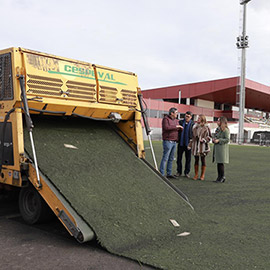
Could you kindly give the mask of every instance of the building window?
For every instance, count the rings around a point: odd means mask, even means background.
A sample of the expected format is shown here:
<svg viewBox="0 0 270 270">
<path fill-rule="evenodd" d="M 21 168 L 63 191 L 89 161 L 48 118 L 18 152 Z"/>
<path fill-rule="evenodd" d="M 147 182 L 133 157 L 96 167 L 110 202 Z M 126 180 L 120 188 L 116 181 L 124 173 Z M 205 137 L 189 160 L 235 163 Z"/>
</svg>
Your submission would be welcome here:
<svg viewBox="0 0 270 270">
<path fill-rule="evenodd" d="M 231 111 L 232 109 L 232 105 L 230 104 L 224 104 L 224 111 Z"/>
<path fill-rule="evenodd" d="M 178 105 L 178 99 L 162 99 L 166 102 L 177 103 Z"/>
<path fill-rule="evenodd" d="M 222 104 L 218 103 L 215 102 L 214 105 L 214 109 L 219 110 L 223 109 L 222 108 Z"/>
</svg>

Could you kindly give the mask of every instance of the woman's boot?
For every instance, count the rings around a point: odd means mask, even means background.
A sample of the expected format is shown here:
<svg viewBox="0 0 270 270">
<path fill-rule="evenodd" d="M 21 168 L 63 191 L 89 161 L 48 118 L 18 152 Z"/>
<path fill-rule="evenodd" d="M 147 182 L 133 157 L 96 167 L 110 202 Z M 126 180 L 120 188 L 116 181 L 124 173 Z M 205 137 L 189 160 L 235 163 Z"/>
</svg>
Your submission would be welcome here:
<svg viewBox="0 0 270 270">
<path fill-rule="evenodd" d="M 220 183 L 224 183 L 226 179 L 224 175 L 219 181 Z"/>
<path fill-rule="evenodd" d="M 199 165 L 194 165 L 195 175 L 193 178 L 193 180 L 197 180 L 198 178 Z"/>
<path fill-rule="evenodd" d="M 201 173 L 200 180 L 204 180 L 205 178 L 205 176 L 206 166 L 202 166 L 201 171 Z"/>
</svg>

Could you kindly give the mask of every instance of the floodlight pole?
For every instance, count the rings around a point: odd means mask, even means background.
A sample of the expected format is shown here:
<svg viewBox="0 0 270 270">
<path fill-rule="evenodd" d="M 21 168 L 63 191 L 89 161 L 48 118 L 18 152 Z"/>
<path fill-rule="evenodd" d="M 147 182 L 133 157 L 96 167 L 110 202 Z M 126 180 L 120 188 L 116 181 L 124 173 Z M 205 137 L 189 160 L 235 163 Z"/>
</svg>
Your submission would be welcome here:
<svg viewBox="0 0 270 270">
<path fill-rule="evenodd" d="M 239 108 L 239 121 L 238 140 L 238 144 L 242 144 L 244 141 L 244 120 L 245 100 L 245 86 L 246 66 L 246 48 L 248 48 L 248 36 L 246 36 L 246 5 L 250 0 L 240 0 L 240 5 L 243 5 L 243 19 L 242 36 L 237 37 L 237 48 L 242 50 L 241 61 L 241 68 L 240 87 Z"/>
</svg>

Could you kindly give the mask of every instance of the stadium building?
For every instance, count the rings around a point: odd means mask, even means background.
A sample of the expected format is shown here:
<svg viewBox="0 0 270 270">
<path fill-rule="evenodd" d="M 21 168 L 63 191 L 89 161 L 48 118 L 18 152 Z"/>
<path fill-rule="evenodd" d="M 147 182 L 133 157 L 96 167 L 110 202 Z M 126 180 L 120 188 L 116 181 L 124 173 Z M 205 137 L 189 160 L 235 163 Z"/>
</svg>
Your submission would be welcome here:
<svg viewBox="0 0 270 270">
<path fill-rule="evenodd" d="M 227 78 L 201 82 L 144 90 L 143 95 L 147 108 L 147 112 L 150 126 L 152 130 L 152 135 L 153 139 L 161 139 L 161 124 L 163 116 L 168 113 L 169 108 L 174 107 L 178 109 L 180 118 L 183 118 L 186 111 L 193 111 L 195 121 L 200 113 L 205 115 L 212 131 L 214 131 L 218 117 L 225 116 L 228 118 L 232 141 L 236 141 L 238 130 L 239 109 L 238 105 L 240 88 L 240 77 Z M 248 79 L 245 82 L 246 93 L 245 97 L 244 138 L 245 142 L 252 142 L 263 144 L 269 144 L 270 140 L 270 121 L 269 117 L 270 107 L 270 87 Z"/>
</svg>

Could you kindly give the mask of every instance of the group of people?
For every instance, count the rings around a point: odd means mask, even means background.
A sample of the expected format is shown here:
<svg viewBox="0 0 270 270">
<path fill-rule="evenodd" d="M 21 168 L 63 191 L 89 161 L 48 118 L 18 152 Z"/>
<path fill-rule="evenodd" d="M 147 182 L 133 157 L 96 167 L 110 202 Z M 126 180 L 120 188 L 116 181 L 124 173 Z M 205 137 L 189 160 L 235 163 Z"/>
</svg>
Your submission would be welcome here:
<svg viewBox="0 0 270 270">
<path fill-rule="evenodd" d="M 195 124 L 192 119 L 193 115 L 190 111 L 187 111 L 183 120 L 177 120 L 178 112 L 174 107 L 169 109 L 169 114 L 164 117 L 162 121 L 163 154 L 160 166 L 160 173 L 165 176 L 165 169 L 167 178 L 176 178 L 181 176 L 183 171 L 185 177 L 190 178 L 191 160 L 192 154 L 195 158 L 194 169 L 195 174 L 193 178 L 195 181 L 196 179 L 205 180 L 206 164 L 206 156 L 210 151 L 210 147 L 209 143 L 212 141 L 214 145 L 213 152 L 213 160 L 217 165 L 217 170 L 218 174 L 217 179 L 213 182 L 220 183 L 225 182 L 224 167 L 224 163 L 229 163 L 229 148 L 228 144 L 230 139 L 230 134 L 226 117 L 220 117 L 217 122 L 217 127 L 213 136 L 207 123 L 205 115 L 200 114 Z M 172 174 L 172 168 L 176 149 L 177 147 L 177 174 Z M 185 161 L 184 172 L 182 164 L 183 154 L 185 154 Z M 201 171 L 199 175 L 199 164 L 201 160 Z"/>
</svg>

